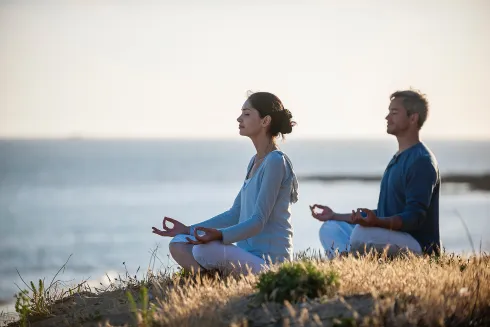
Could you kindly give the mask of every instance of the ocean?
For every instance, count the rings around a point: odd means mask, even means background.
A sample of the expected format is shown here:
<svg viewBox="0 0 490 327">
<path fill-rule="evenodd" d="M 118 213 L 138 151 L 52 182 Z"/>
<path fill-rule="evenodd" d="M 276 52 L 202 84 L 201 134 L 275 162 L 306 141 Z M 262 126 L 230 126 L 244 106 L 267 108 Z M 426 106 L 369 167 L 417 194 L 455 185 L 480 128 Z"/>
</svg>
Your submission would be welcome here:
<svg viewBox="0 0 490 327">
<path fill-rule="evenodd" d="M 175 268 L 175 263 L 169 258 L 167 249 L 169 240 L 151 233 L 151 226 L 160 226 L 164 215 L 176 218 L 187 224 L 207 219 L 229 208 L 238 192 L 254 149 L 249 140 L 75 140 L 0 140 L 0 302 L 11 302 L 21 283 L 17 269 L 26 281 L 44 278 L 49 282 L 59 268 L 70 259 L 59 279 L 73 283 L 87 279 L 96 284 L 103 281 L 105 275 L 114 276 L 119 273 L 142 274 L 149 267 L 152 250 L 157 249 L 156 269 L 167 267 Z M 299 177 L 309 175 L 381 175 L 396 150 L 396 141 L 388 136 L 386 140 L 289 140 L 279 145 L 289 156 Z M 476 250 L 490 251 L 490 192 L 470 190 L 466 185 L 443 184 L 440 207 L 442 243 L 446 250 L 460 253 L 472 251 L 471 239 Z M 335 182 L 300 181 L 298 202 L 292 206 L 295 251 L 321 248 L 317 233 L 321 224 L 310 216 L 308 204 L 318 203 L 330 205 L 334 210 L 347 212 L 358 207 L 376 207 L 380 182 L 339 181 Z M 438 158 L 441 174 L 477 174 L 490 173 L 490 141 L 425 141 Z M 469 228 L 470 239 L 466 234 L 462 219 Z"/>
</svg>

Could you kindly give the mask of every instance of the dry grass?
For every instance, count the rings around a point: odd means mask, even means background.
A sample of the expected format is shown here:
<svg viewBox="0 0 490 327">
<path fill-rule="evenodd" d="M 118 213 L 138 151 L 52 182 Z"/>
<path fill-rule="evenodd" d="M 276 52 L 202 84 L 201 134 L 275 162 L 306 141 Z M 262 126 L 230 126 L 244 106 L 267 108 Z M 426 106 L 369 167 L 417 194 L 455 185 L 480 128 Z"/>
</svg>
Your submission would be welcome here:
<svg viewBox="0 0 490 327">
<path fill-rule="evenodd" d="M 316 255 L 303 255 L 299 261 L 312 261 L 318 269 L 326 272 L 334 271 L 338 273 L 340 284 L 337 294 L 314 299 L 306 299 L 299 303 L 261 303 L 258 299 L 256 286 L 259 276 L 221 277 L 217 275 L 184 277 L 180 274 L 154 276 L 145 282 L 150 294 L 149 304 L 141 306 L 142 300 L 136 289 L 132 290 L 138 308 L 135 316 L 128 301 L 118 309 L 132 314 L 125 323 L 129 326 L 173 326 L 177 327 L 194 326 L 204 327 L 213 326 L 403 326 L 490 326 L 490 256 L 484 254 L 468 256 L 443 255 L 439 258 L 425 258 L 409 255 L 393 259 L 372 255 L 357 257 L 351 255 L 328 261 Z M 108 320 L 105 325 L 111 327 L 111 315 L 115 312 L 113 308 L 105 312 L 100 312 L 102 318 L 98 322 L 84 321 L 83 326 L 94 326 Z M 100 300 L 111 295 L 115 290 L 97 293 Z M 90 307 L 83 307 L 86 312 L 90 311 Z"/>
<path fill-rule="evenodd" d="M 337 298 L 310 299 L 303 303 L 280 305 L 276 304 L 256 305 L 255 300 L 257 277 L 252 276 L 235 279 L 204 278 L 202 281 L 170 284 L 164 286 L 154 285 L 155 294 L 157 298 L 153 320 L 156 326 L 245 326 L 274 325 L 281 326 L 285 324 L 310 326 L 341 324 L 345 325 L 388 326 L 420 325 L 429 326 L 442 326 L 485 325 L 490 324 L 490 264 L 489 255 L 463 257 L 452 255 L 445 255 L 438 259 L 417 257 L 409 255 L 394 259 L 372 255 L 358 258 L 351 255 L 330 261 L 312 258 L 318 268 L 325 271 L 338 271 L 341 283 Z M 364 314 L 355 311 L 350 302 L 356 304 Z M 339 311 L 339 302 L 343 304 L 344 310 Z M 324 315 L 330 309 L 336 309 L 330 314 Z"/>
<path fill-rule="evenodd" d="M 14 313 L 7 312 L 3 311 L 0 311 L 0 327 L 2 327 L 6 326 L 10 323 L 14 323 L 17 319 L 18 321 L 18 316 Z"/>
</svg>

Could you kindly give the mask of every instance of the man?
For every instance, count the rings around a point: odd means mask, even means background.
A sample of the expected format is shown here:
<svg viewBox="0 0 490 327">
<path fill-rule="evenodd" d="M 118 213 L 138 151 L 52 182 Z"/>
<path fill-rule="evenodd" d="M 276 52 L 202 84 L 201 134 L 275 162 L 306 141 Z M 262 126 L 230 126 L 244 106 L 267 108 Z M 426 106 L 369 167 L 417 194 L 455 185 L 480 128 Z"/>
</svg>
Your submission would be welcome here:
<svg viewBox="0 0 490 327">
<path fill-rule="evenodd" d="M 399 149 L 387 166 L 382 179 L 377 209 L 358 208 L 349 214 L 338 214 L 327 206 L 316 204 L 310 207 L 313 217 L 324 222 L 320 230 L 320 239 L 329 257 L 333 257 L 336 251 L 364 252 L 372 249 L 381 252 L 388 247 L 388 254 L 392 255 L 402 250 L 408 250 L 413 253 L 422 254 L 439 254 L 440 248 L 439 219 L 439 204 L 440 176 L 436 158 L 426 145 L 420 141 L 419 133 L 428 116 L 428 103 L 424 95 L 412 90 L 394 92 L 390 97 L 389 113 L 386 117 L 387 123 L 387 133 L 393 135 L 397 138 Z"/>
</svg>

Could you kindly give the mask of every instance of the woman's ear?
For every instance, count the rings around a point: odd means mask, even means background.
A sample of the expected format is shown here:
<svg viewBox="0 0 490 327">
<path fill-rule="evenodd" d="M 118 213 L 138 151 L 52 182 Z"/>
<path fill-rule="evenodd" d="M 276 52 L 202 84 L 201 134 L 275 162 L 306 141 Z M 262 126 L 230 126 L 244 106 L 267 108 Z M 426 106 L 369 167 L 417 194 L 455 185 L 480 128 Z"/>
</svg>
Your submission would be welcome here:
<svg viewBox="0 0 490 327">
<path fill-rule="evenodd" d="M 272 116 L 269 115 L 265 116 L 262 120 L 262 126 L 264 127 L 268 127 L 266 126 L 270 125 L 271 121 L 271 117 Z"/>
</svg>

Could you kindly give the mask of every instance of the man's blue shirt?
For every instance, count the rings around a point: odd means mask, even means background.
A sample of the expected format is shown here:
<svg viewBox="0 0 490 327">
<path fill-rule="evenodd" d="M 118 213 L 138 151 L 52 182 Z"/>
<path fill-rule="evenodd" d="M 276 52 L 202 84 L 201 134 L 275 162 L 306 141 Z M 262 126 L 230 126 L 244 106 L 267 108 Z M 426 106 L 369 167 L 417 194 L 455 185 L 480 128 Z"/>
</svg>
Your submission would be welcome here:
<svg viewBox="0 0 490 327">
<path fill-rule="evenodd" d="M 435 155 L 420 141 L 415 145 L 394 156 L 388 165 L 382 178 L 378 204 L 376 213 L 379 218 L 397 216 L 402 218 L 402 231 L 411 234 L 419 243 L 424 253 L 439 253 L 440 247 L 439 218 L 439 207 L 440 175 Z"/>
</svg>

